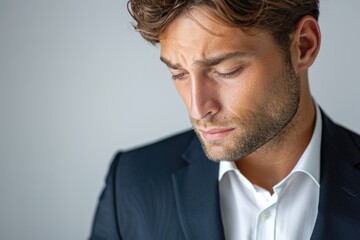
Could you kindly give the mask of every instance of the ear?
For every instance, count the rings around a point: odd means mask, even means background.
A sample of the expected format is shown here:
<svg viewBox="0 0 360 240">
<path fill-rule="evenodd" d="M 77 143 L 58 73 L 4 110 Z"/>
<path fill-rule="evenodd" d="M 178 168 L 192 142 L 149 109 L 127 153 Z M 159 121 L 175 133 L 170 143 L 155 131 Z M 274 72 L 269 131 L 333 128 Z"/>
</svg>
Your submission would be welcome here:
<svg viewBox="0 0 360 240">
<path fill-rule="evenodd" d="M 321 34 L 319 26 L 317 20 L 310 16 L 305 16 L 300 19 L 295 30 L 292 34 L 291 39 L 292 39 L 291 48 L 291 52 L 293 64 L 294 68 L 299 71 L 308 69 L 312 65 L 316 58 L 320 48 L 321 38 Z"/>
</svg>

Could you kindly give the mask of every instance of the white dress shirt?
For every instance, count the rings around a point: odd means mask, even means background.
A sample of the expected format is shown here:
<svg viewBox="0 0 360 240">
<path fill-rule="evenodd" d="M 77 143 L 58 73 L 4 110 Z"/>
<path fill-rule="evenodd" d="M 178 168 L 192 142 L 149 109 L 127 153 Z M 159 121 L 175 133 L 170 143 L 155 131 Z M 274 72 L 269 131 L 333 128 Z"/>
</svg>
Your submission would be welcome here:
<svg viewBox="0 0 360 240">
<path fill-rule="evenodd" d="M 234 162 L 230 162 L 224 161 L 220 162 L 219 175 L 220 207 L 226 240 L 309 240 L 313 231 L 318 211 L 319 196 L 320 188 L 319 182 L 320 176 L 320 154 L 322 123 L 320 110 L 316 106 L 316 121 L 314 131 L 310 142 L 296 165 L 287 177 L 273 187 L 273 194 L 262 188 L 253 184 L 241 174 Z"/>
</svg>

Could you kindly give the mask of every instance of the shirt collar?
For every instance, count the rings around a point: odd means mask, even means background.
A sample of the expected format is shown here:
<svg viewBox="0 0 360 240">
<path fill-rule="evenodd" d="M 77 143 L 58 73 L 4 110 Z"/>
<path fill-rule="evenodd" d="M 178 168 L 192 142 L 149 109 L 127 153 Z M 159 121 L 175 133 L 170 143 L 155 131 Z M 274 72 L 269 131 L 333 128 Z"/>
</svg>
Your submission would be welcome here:
<svg viewBox="0 0 360 240">
<path fill-rule="evenodd" d="M 295 172 L 303 172 L 307 174 L 315 181 L 318 186 L 320 186 L 320 156 L 321 146 L 322 124 L 322 118 L 320 110 L 316 104 L 316 119 L 314 131 L 310 142 L 292 171 L 289 175 Z"/>
<path fill-rule="evenodd" d="M 319 187 L 320 185 L 320 152 L 321 146 L 322 124 L 322 118 L 321 113 L 319 108 L 315 103 L 316 113 L 315 127 L 313 133 L 313 134 L 309 143 L 298 162 L 290 173 L 284 180 L 296 172 L 303 172 L 310 176 Z M 220 161 L 218 180 L 220 181 L 225 174 L 230 171 L 238 171 L 238 169 L 233 161 Z M 249 182 L 245 177 L 242 177 L 243 182 L 248 186 Z M 281 181 L 278 185 L 284 181 Z"/>
</svg>

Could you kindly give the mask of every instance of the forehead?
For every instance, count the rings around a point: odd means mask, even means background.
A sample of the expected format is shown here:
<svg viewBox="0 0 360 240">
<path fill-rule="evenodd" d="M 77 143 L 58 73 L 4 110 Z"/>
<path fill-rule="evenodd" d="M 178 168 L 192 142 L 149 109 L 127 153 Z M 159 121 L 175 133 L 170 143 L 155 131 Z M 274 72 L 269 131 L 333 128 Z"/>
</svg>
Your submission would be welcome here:
<svg viewBox="0 0 360 240">
<path fill-rule="evenodd" d="M 186 13 L 173 20 L 166 28 L 160 36 L 161 56 L 173 62 L 178 62 L 181 60 L 184 62 L 194 61 L 209 58 L 220 53 L 224 53 L 236 51 L 251 52 L 258 51 L 260 47 L 265 47 L 269 42 L 273 43 L 272 37 L 267 33 L 258 29 L 252 29 L 245 32 L 240 28 L 228 26 L 216 20 L 206 8 L 201 7 L 197 7 L 190 10 Z M 183 59 L 177 59 L 181 57 Z"/>
</svg>

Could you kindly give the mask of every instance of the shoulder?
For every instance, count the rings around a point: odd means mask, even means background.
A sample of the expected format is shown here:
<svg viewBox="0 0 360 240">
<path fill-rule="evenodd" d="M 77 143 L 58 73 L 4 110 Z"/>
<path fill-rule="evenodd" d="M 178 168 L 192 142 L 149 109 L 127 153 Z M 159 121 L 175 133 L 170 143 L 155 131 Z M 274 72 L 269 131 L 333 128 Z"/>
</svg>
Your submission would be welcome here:
<svg viewBox="0 0 360 240">
<path fill-rule="evenodd" d="M 356 145 L 359 150 L 360 150 L 360 136 L 359 134 L 345 128 L 342 129 L 349 135 L 349 136 L 352 140 L 352 142 Z"/>
<path fill-rule="evenodd" d="M 323 131 L 323 142 L 329 147 L 339 154 L 347 158 L 347 159 L 351 159 L 350 163 L 355 164 L 360 163 L 360 135 L 349 129 L 338 124 L 333 122 L 330 118 L 323 114 L 323 124 L 324 122 Z"/>
<path fill-rule="evenodd" d="M 167 156 L 171 156 L 183 153 L 188 146 L 191 141 L 195 136 L 194 131 L 187 131 L 163 139 L 147 145 L 140 147 L 124 152 L 126 156 L 131 158 L 133 157 L 137 158 L 142 157 L 158 157 L 162 158 Z"/>
<path fill-rule="evenodd" d="M 131 239 L 144 239 L 144 232 L 148 233 L 150 226 L 153 226 L 152 234 L 156 235 L 163 236 L 162 228 L 152 225 L 155 216 L 166 225 L 169 232 L 175 234 L 179 231 L 176 214 L 176 207 L 173 199 L 172 178 L 172 173 L 186 164 L 185 160 L 182 159 L 182 155 L 195 137 L 194 131 L 188 131 L 167 138 L 157 142 L 131 150 L 117 153 L 112 162 L 106 180 L 106 185 L 100 197 L 98 206 L 93 225 L 92 239 L 121 239 L 120 235 L 125 236 L 130 236 Z M 160 231 L 159 233 L 153 231 Z"/>
<path fill-rule="evenodd" d="M 360 135 L 357 133 L 345 127 L 340 124 L 335 122 L 324 113 L 322 113 L 323 117 L 323 124 L 324 124 L 323 128 L 325 131 L 325 136 L 326 138 L 330 138 L 345 139 L 354 143 L 359 149 L 360 145 Z"/>
<path fill-rule="evenodd" d="M 196 137 L 193 131 L 185 131 L 187 132 L 180 133 L 150 144 L 127 151 L 117 153 L 112 164 L 113 167 L 117 175 L 121 175 L 125 177 L 135 176 L 148 176 L 151 174 L 167 174 L 172 172 L 185 164 L 182 156 L 193 139 Z"/>
</svg>

